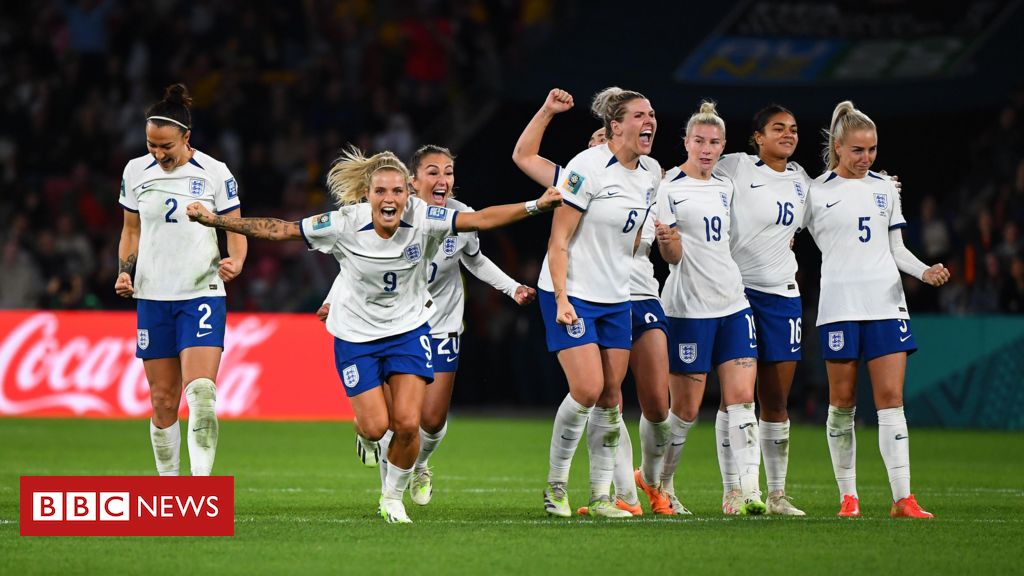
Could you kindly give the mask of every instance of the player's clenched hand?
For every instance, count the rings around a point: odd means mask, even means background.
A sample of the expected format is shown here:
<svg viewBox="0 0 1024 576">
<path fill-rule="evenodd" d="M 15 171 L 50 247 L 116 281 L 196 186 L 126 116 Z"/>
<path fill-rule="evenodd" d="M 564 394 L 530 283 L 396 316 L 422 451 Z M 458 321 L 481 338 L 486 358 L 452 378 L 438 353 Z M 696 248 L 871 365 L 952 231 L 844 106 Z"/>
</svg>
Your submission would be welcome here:
<svg viewBox="0 0 1024 576">
<path fill-rule="evenodd" d="M 950 276 L 949 270 L 945 268 L 943 264 L 939 263 L 932 266 L 926 270 L 923 274 L 922 280 L 929 285 L 937 287 L 943 285 L 949 280 Z"/>
<path fill-rule="evenodd" d="M 324 303 L 316 312 L 317 318 L 322 322 L 326 322 L 330 309 L 330 303 Z"/>
<path fill-rule="evenodd" d="M 578 319 L 574 307 L 567 301 L 559 301 L 557 304 L 557 308 L 556 323 L 564 325 L 570 325 L 575 324 Z"/>
<path fill-rule="evenodd" d="M 676 229 L 668 226 L 656 220 L 655 222 L 656 230 L 656 239 L 659 244 L 665 245 L 674 241 L 678 237 L 678 233 Z"/>
<path fill-rule="evenodd" d="M 569 92 L 554 87 L 549 93 L 543 105 L 544 110 L 552 114 L 557 114 L 571 109 L 574 105 L 573 98 Z"/>
<path fill-rule="evenodd" d="M 536 290 L 531 287 L 523 285 L 519 285 L 516 290 L 513 297 L 517 304 L 521 306 L 527 305 L 533 302 L 536 297 Z"/>
<path fill-rule="evenodd" d="M 546 212 L 554 209 L 557 207 L 562 205 L 562 195 L 555 187 L 549 187 L 541 197 L 537 201 L 537 206 L 541 211 Z"/>
<path fill-rule="evenodd" d="M 225 282 L 229 282 L 239 275 L 242 270 L 242 266 L 241 262 L 237 261 L 230 257 L 227 257 L 220 260 L 218 272 L 219 277 Z"/>
<path fill-rule="evenodd" d="M 128 298 L 132 296 L 134 292 L 131 276 L 126 272 L 121 272 L 117 277 L 114 288 L 117 295 L 121 297 Z"/>
<path fill-rule="evenodd" d="M 186 211 L 188 218 L 192 221 L 197 222 L 206 226 L 210 226 L 213 221 L 213 214 L 200 203 L 198 202 L 193 202 L 187 206 Z"/>
</svg>

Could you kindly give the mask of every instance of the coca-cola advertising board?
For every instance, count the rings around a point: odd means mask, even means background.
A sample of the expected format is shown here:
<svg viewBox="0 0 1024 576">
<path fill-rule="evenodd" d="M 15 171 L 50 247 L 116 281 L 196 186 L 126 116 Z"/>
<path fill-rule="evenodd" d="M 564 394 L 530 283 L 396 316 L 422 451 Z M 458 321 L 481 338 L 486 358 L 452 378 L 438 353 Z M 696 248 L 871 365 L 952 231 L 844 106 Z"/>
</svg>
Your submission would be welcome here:
<svg viewBox="0 0 1024 576">
<path fill-rule="evenodd" d="M 148 385 L 141 360 L 136 358 L 136 314 L 129 312 L 80 312 L 0 311 L 0 416 L 46 416 L 116 418 L 137 418 L 151 415 Z M 245 419 L 352 420 L 352 412 L 333 364 L 333 339 L 314 315 L 229 313 L 223 354 L 217 381 L 217 410 L 219 417 Z M 187 404 L 182 400 L 182 415 L 187 415 Z"/>
</svg>

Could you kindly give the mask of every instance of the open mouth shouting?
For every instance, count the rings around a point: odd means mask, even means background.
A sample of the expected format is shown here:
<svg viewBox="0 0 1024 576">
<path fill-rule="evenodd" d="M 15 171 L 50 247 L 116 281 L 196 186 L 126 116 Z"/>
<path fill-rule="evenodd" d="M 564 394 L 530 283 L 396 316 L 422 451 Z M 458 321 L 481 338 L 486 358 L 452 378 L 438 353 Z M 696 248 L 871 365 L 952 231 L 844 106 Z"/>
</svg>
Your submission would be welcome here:
<svg viewBox="0 0 1024 576">
<path fill-rule="evenodd" d="M 441 206 L 445 205 L 446 200 L 448 191 L 446 186 L 439 186 L 432 191 L 431 195 L 432 203 L 436 205 Z"/>
</svg>

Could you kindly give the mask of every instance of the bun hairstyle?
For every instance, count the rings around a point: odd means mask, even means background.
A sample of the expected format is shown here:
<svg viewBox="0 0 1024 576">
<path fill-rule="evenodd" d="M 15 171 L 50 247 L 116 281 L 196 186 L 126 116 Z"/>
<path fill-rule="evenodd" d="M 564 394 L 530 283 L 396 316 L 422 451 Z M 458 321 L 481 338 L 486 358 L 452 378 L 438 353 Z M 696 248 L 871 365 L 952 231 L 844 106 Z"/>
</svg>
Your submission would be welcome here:
<svg viewBox="0 0 1024 576">
<path fill-rule="evenodd" d="M 409 180 L 409 171 L 399 158 L 393 153 L 389 151 L 380 152 L 367 158 L 357 146 L 348 146 L 332 164 L 326 178 L 326 182 L 331 195 L 339 206 L 358 204 L 365 199 L 369 190 L 373 174 L 379 171 L 393 171 L 400 174 L 405 182 Z"/>
<path fill-rule="evenodd" d="M 875 123 L 865 114 L 856 108 L 851 101 L 843 101 L 838 104 L 834 110 L 829 130 L 825 134 L 827 138 L 827 142 L 823 152 L 823 159 L 827 170 L 834 170 L 838 164 L 839 159 L 835 149 L 835 144 L 843 142 L 844 136 L 847 132 L 855 130 L 866 129 L 877 131 Z"/>
<path fill-rule="evenodd" d="M 192 99 L 187 89 L 183 84 L 178 83 L 167 86 L 163 99 L 149 107 L 145 113 L 147 121 L 159 127 L 168 126 L 176 126 L 183 134 L 192 128 L 192 122 L 190 110 Z"/>
<path fill-rule="evenodd" d="M 611 140 L 613 136 L 611 125 L 612 121 L 621 122 L 624 117 L 626 104 L 635 99 L 647 99 L 641 93 L 613 86 L 606 88 L 595 94 L 591 106 L 591 110 L 595 117 L 602 121 L 607 139 Z"/>
<path fill-rule="evenodd" d="M 795 118 L 795 116 L 789 109 L 777 104 L 770 104 L 756 113 L 754 116 L 752 124 L 752 132 L 748 143 L 757 155 L 760 151 L 754 135 L 759 133 L 763 135 L 766 127 L 771 118 L 778 114 L 787 114 Z"/>
<path fill-rule="evenodd" d="M 691 116 L 688 121 L 686 127 L 686 136 L 689 136 L 693 128 L 698 125 L 708 125 L 717 126 L 721 131 L 724 138 L 726 130 L 724 120 L 718 115 L 715 102 L 708 100 L 704 100 L 701 104 L 699 111 Z"/>
</svg>

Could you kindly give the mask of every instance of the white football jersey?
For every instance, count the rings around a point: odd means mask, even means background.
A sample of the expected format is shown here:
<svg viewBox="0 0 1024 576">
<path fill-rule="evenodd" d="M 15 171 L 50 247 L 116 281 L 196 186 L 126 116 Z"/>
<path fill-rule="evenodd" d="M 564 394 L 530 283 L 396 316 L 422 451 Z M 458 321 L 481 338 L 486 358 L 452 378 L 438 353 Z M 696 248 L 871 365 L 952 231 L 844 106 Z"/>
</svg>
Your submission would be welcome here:
<svg viewBox="0 0 1024 576">
<path fill-rule="evenodd" d="M 123 208 L 139 214 L 141 225 L 136 270 L 133 282 L 134 298 L 164 301 L 175 301 L 207 296 L 225 296 L 224 284 L 217 274 L 221 257 L 216 230 L 188 220 L 185 211 L 189 203 L 199 202 L 213 212 L 221 214 L 240 208 L 237 183 L 225 164 L 195 149 L 191 160 L 169 172 L 164 172 L 150 154 L 130 160 L 123 171 L 119 202 Z"/>
<path fill-rule="evenodd" d="M 789 297 L 799 296 L 799 291 L 795 277 L 798 265 L 790 244 L 796 231 L 802 226 L 811 179 L 797 163 L 789 161 L 784 172 L 777 172 L 755 156 L 742 153 L 734 153 L 722 157 L 715 167 L 715 173 L 732 179 L 735 188 L 732 200 L 730 242 L 733 259 L 739 267 L 745 286 L 763 292 Z"/>
<path fill-rule="evenodd" d="M 657 212 L 660 221 L 679 230 L 683 248 L 683 257 L 679 264 L 669 264 L 670 273 L 663 288 L 661 298 L 667 316 L 692 319 L 724 317 L 748 307 L 740 272 L 730 253 L 730 209 L 734 185 L 729 179 L 713 175 L 707 180 L 688 177 L 677 166 L 667 172 L 661 186 Z"/>
<path fill-rule="evenodd" d="M 332 289 L 331 309 L 327 322 L 327 330 L 337 338 L 352 342 L 366 342 L 401 334 L 416 328 L 430 319 L 433 305 L 427 287 L 426 269 L 445 237 L 453 234 L 457 211 L 437 206 L 429 206 L 417 198 L 410 197 L 398 229 L 390 239 L 381 238 L 373 228 L 370 204 L 364 203 L 342 207 L 337 210 L 305 218 L 300 223 L 301 231 L 310 249 L 333 254 L 341 267 L 337 289 Z"/>
<path fill-rule="evenodd" d="M 439 337 L 454 333 L 461 334 L 463 329 L 463 319 L 465 299 L 464 282 L 459 264 L 463 257 L 470 257 L 479 254 L 481 250 L 479 238 L 475 231 L 446 235 L 427 269 L 427 286 L 434 304 L 431 308 L 433 312 L 429 320 L 432 336 Z M 500 284 L 494 287 L 502 291 L 514 293 L 519 284 L 505 274 L 500 272 Z M 472 208 L 457 200 L 449 198 L 446 203 L 447 209 L 461 212 L 473 212 Z"/>
<path fill-rule="evenodd" d="M 584 213 L 568 246 L 569 261 L 565 288 L 568 295 L 595 303 L 617 303 L 630 301 L 630 275 L 632 268 L 634 242 L 654 203 L 661 176 L 661 167 L 653 158 L 642 156 L 636 169 L 631 171 L 620 164 L 606 143 L 579 153 L 564 169 L 559 187 L 565 205 Z M 554 291 L 547 256 L 545 257 L 538 282 L 539 289 Z"/>
<path fill-rule="evenodd" d="M 862 179 L 845 179 L 831 171 L 814 179 L 807 217 L 807 227 L 822 254 L 821 282 L 817 326 L 834 322 L 909 318 L 899 270 L 890 251 L 889 229 L 906 226 L 897 189 L 890 179 L 871 172 Z"/>
</svg>

